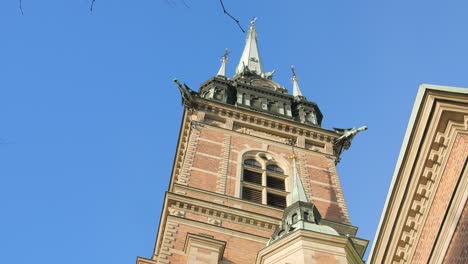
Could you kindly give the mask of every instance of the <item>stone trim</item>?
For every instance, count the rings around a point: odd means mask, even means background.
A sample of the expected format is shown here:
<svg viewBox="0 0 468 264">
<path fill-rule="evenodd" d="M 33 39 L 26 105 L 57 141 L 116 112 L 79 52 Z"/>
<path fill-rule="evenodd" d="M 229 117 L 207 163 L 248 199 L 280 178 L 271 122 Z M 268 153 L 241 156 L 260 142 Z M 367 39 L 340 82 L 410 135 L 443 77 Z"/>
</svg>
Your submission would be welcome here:
<svg viewBox="0 0 468 264">
<path fill-rule="evenodd" d="M 218 171 L 218 175 L 216 188 L 216 192 L 221 194 L 225 194 L 226 190 L 226 186 L 228 170 L 229 166 L 229 160 L 231 149 L 231 136 L 225 134 L 223 144 L 221 157 L 217 157 L 221 159 L 221 160 Z"/>
<path fill-rule="evenodd" d="M 166 222 L 165 231 L 163 237 L 162 243 L 160 248 L 159 253 L 157 260 L 157 264 L 162 263 L 166 264 L 171 263 L 170 260 L 171 255 L 172 257 L 172 252 L 171 252 L 174 247 L 175 237 L 177 233 L 178 224 L 169 220 Z"/>
<path fill-rule="evenodd" d="M 242 212 L 238 209 L 235 209 L 224 206 L 203 201 L 191 198 L 186 198 L 182 199 L 178 197 L 169 197 L 168 206 L 170 209 L 171 215 L 183 218 L 185 217 L 186 212 L 192 212 L 206 216 L 210 219 L 209 224 L 220 226 L 222 220 L 253 225 L 260 228 L 273 231 L 277 225 L 277 219 L 272 218 L 267 221 L 264 216 L 263 218 L 255 217 L 250 217 L 253 216 Z"/>
<path fill-rule="evenodd" d="M 429 260 L 430 263 L 442 263 L 446 256 L 447 251 L 451 243 L 452 243 L 453 235 L 458 226 L 461 219 L 462 213 L 465 208 L 468 197 L 468 192 L 465 190 L 468 190 L 468 169 L 465 164 L 464 171 L 461 172 L 461 180 L 458 187 L 454 190 L 455 194 L 446 215 L 447 217 L 442 224 L 441 232 L 440 235 L 435 242 L 431 258 Z M 468 124 L 465 120 L 465 124 Z M 465 129 L 468 129 L 466 126 Z"/>
<path fill-rule="evenodd" d="M 177 183 L 185 185 L 188 185 L 190 173 L 192 166 L 195 154 L 196 153 L 197 153 L 198 142 L 200 135 L 200 128 L 195 125 L 192 125 L 190 132 L 188 144 L 188 146 L 182 162 L 182 167 L 181 172 L 178 176 L 177 179 Z"/>
<path fill-rule="evenodd" d="M 203 257 L 209 264 L 218 264 L 223 257 L 224 252 L 226 245 L 225 241 L 218 240 L 208 237 L 191 233 L 187 233 L 183 252 L 187 255 L 187 263 L 198 263 L 197 258 L 199 256 Z M 202 253 L 197 249 L 203 249 Z"/>
<path fill-rule="evenodd" d="M 218 173 L 216 172 L 206 170 L 196 167 L 192 167 L 191 170 L 196 171 L 197 171 L 208 174 L 216 176 L 218 176 Z"/>
<path fill-rule="evenodd" d="M 424 228 L 441 177 L 446 167 L 448 158 L 458 133 L 468 133 L 468 90 L 466 89 L 428 85 L 421 85 L 411 116 L 397 163 L 385 205 L 371 251 L 369 263 L 377 264 L 384 263 L 410 263 L 420 242 L 420 238 Z M 436 228 L 443 228 L 444 221 Z"/>
<path fill-rule="evenodd" d="M 344 218 L 342 220 L 347 224 L 351 224 L 350 216 L 344 196 L 337 170 L 336 169 L 335 163 L 335 159 L 327 159 L 329 160 L 328 169 L 329 174 L 332 185 L 336 188 L 333 189 L 337 191 L 336 192 L 335 194 L 337 198 L 337 202 L 342 211 L 343 215 Z"/>
<path fill-rule="evenodd" d="M 231 107 L 212 101 L 196 98 L 198 104 L 195 111 L 203 111 L 217 117 L 227 119 L 231 119 L 238 123 L 251 124 L 258 126 L 262 126 L 268 130 L 272 131 L 276 131 L 283 134 L 286 133 L 293 135 L 300 136 L 304 135 L 305 139 L 316 141 L 315 140 L 322 142 L 332 142 L 340 136 L 336 132 L 317 127 L 304 125 L 296 121 L 275 116 L 271 117 L 259 113 L 249 112 L 244 109 L 240 111 L 236 109 L 230 109 Z M 229 125 L 227 129 L 231 129 Z"/>
<path fill-rule="evenodd" d="M 445 155 L 450 152 L 457 135 L 464 128 L 464 124 L 459 124 L 450 120 L 444 134 L 438 131 L 430 144 L 426 145 L 427 148 L 431 147 L 426 157 L 425 164 L 415 186 L 409 194 L 411 198 L 410 206 L 408 210 L 405 214 L 404 223 L 401 234 L 399 235 L 398 244 L 392 259 L 396 263 L 409 263 L 413 256 L 422 231 L 422 228 L 427 218 L 429 209 L 432 203 L 444 169 L 449 155 Z M 439 120 L 442 119 L 442 114 L 440 114 Z"/>
<path fill-rule="evenodd" d="M 168 216 L 168 220 L 169 219 L 173 222 L 178 224 L 179 225 L 183 225 L 192 226 L 198 228 L 203 229 L 214 232 L 221 233 L 226 233 L 226 230 L 229 230 L 229 234 L 232 236 L 240 238 L 245 239 L 251 240 L 257 242 L 264 243 L 266 244 L 269 238 L 266 238 L 252 234 L 246 233 L 239 231 L 218 226 L 189 219 L 174 217 L 176 216 Z"/>
<path fill-rule="evenodd" d="M 197 152 L 197 156 L 198 155 L 214 159 L 220 160 L 223 158 L 218 156 L 208 154 L 201 152 Z"/>
</svg>

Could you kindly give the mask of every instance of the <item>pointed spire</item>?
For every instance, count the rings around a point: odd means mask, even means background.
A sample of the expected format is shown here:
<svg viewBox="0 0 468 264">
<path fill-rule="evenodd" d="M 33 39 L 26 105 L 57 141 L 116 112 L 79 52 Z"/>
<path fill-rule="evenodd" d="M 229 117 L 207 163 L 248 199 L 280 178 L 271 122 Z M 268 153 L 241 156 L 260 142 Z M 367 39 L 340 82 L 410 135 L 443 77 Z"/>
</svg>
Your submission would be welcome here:
<svg viewBox="0 0 468 264">
<path fill-rule="evenodd" d="M 221 66 L 217 74 L 217 76 L 221 76 L 226 77 L 226 67 L 228 54 L 230 53 L 228 49 L 226 47 L 225 52 L 223 56 L 222 55 Z"/>
<path fill-rule="evenodd" d="M 292 64 L 291 68 L 293 75 L 292 79 L 293 83 L 293 96 L 296 97 L 301 97 L 303 96 L 299 88 L 299 87 L 297 80 L 297 76 L 296 75 L 294 66 Z"/>
<path fill-rule="evenodd" d="M 261 60 L 258 48 L 257 39 L 257 34 L 255 28 L 255 24 L 256 18 L 251 20 L 251 25 L 248 32 L 244 49 L 239 63 L 236 69 L 236 74 L 240 74 L 244 72 L 247 68 L 250 72 L 254 72 L 259 75 L 263 73 Z"/>
<path fill-rule="evenodd" d="M 299 201 L 309 203 L 309 201 L 305 192 L 305 190 L 299 175 L 298 172 L 296 161 L 297 157 L 294 155 L 292 156 L 293 162 L 293 180 L 291 192 L 291 205 Z"/>
</svg>

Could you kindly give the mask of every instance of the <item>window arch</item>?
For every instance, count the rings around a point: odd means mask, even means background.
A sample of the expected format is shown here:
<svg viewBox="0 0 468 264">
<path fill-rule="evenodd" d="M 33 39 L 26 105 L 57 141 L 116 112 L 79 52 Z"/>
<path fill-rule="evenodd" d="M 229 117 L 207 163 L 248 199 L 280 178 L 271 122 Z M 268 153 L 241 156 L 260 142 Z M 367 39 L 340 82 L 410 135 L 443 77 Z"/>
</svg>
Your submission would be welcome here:
<svg viewBox="0 0 468 264">
<path fill-rule="evenodd" d="M 255 155 L 257 156 L 247 155 L 243 160 L 241 170 L 242 170 L 241 191 L 241 199 L 260 204 L 263 204 L 279 208 L 286 208 L 286 176 L 283 169 L 274 161 L 266 159 L 266 155 Z"/>
</svg>

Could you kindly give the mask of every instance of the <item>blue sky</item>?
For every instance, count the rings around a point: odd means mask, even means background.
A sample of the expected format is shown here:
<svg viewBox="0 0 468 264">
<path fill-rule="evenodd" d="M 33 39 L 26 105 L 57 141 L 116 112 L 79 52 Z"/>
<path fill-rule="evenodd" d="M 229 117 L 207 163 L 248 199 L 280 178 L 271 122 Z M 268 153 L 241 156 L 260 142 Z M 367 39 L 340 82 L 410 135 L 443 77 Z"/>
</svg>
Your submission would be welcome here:
<svg viewBox="0 0 468 264">
<path fill-rule="evenodd" d="M 194 89 L 217 72 L 224 49 L 231 49 L 228 71 L 232 76 L 246 38 L 233 21 L 223 14 L 218 1 L 166 0 L 109 1 L 96 0 L 93 13 L 89 12 L 90 0 L 66 1 L 53 0 L 35 1 L 23 0 L 24 16 L 18 10 L 18 0 L 0 1 L 0 263 L 114 263 L 134 263 L 137 255 L 149 257 L 153 248 L 164 194 L 169 181 L 182 111 L 179 94 L 172 81 L 175 76 Z M 265 70 L 277 69 L 275 80 L 291 90 L 289 65 L 295 64 L 302 92 L 309 99 L 318 103 L 324 115 L 324 128 L 367 125 L 370 129 L 357 136 L 350 150 L 345 153 L 338 169 L 353 223 L 360 228 L 359 237 L 373 239 L 418 86 L 422 83 L 468 87 L 467 65 L 468 61 L 468 1 L 241 1 L 225 0 L 226 7 L 247 29 L 250 19 L 256 16 L 260 48 Z"/>
</svg>

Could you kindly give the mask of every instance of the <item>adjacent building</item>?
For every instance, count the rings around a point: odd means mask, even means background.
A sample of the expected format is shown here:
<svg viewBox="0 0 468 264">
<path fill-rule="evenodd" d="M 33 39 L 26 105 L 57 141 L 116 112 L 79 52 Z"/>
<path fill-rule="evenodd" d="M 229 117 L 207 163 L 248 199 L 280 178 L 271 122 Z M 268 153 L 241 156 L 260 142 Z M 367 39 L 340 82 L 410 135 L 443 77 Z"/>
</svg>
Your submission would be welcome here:
<svg viewBox="0 0 468 264">
<path fill-rule="evenodd" d="M 467 170 L 468 150 L 468 89 L 422 84 L 419 90 L 404 140 L 384 209 L 370 255 L 370 263 L 376 264 L 385 263 L 440 263 L 461 264 L 468 263 L 468 210 L 466 202 L 468 194 L 468 174 Z"/>
</svg>

